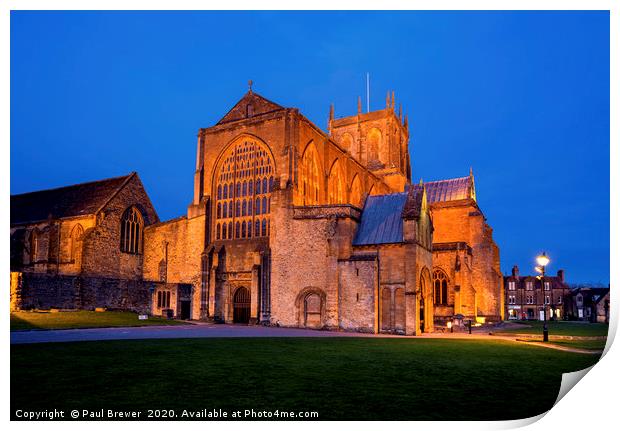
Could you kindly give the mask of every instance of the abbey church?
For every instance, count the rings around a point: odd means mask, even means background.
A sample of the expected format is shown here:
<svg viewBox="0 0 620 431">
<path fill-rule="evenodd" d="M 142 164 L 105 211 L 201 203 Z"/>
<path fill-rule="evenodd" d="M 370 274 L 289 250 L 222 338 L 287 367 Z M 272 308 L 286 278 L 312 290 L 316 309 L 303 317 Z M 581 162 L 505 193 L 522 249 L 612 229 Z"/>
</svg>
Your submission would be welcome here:
<svg viewBox="0 0 620 431">
<path fill-rule="evenodd" d="M 473 171 L 461 177 L 423 183 L 412 183 L 408 120 L 396 109 L 393 93 L 382 110 L 363 113 L 359 105 L 357 114 L 337 119 L 331 107 L 326 133 L 293 108 L 285 108 L 249 90 L 217 124 L 198 131 L 193 197 L 185 216 L 161 222 L 137 174 L 11 196 L 11 309 L 60 308 L 121 309 L 185 319 L 378 333 L 383 332 L 411 335 L 431 331 L 456 315 L 487 322 L 503 319 L 503 279 L 500 271 L 499 250 L 477 200 Z"/>
</svg>

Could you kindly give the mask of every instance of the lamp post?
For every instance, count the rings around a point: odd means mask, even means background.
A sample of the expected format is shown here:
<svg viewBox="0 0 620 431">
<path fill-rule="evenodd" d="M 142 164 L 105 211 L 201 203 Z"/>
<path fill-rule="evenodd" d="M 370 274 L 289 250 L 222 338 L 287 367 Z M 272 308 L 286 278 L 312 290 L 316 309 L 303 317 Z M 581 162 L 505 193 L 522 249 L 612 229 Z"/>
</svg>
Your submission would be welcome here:
<svg viewBox="0 0 620 431">
<path fill-rule="evenodd" d="M 549 264 L 550 260 L 544 251 L 543 253 L 536 257 L 536 261 L 538 264 L 536 270 L 541 273 L 540 279 L 541 279 L 542 292 L 543 300 L 543 342 L 548 342 L 548 330 L 547 326 L 545 296 L 544 287 L 545 267 Z"/>
</svg>

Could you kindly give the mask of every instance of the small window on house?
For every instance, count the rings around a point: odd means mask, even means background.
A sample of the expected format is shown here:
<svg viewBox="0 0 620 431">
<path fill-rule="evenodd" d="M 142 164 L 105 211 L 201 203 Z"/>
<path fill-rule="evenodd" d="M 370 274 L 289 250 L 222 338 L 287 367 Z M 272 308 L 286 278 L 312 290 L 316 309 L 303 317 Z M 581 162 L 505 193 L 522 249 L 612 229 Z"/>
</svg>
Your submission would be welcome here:
<svg viewBox="0 0 620 431">
<path fill-rule="evenodd" d="M 170 306 L 170 291 L 159 291 L 157 295 L 157 307 L 160 308 L 169 308 Z"/>
<path fill-rule="evenodd" d="M 510 291 L 511 290 L 515 290 L 515 282 L 513 281 L 509 281 L 508 286 Z"/>
<path fill-rule="evenodd" d="M 532 281 L 527 281 L 526 284 L 526 289 L 529 290 L 533 290 L 533 285 Z"/>
<path fill-rule="evenodd" d="M 562 296 L 559 296 L 558 299 L 558 304 L 562 304 Z"/>
<path fill-rule="evenodd" d="M 550 298 L 549 296 L 545 296 L 545 304 L 550 304 Z"/>
<path fill-rule="evenodd" d="M 546 281 L 544 283 L 544 290 L 548 291 L 549 289 L 550 291 L 550 282 Z"/>
<path fill-rule="evenodd" d="M 126 210 L 121 219 L 121 241 L 120 248 L 122 252 L 133 254 L 141 254 L 142 250 L 143 232 L 144 223 L 143 218 L 138 209 L 134 207 L 131 207 Z"/>
</svg>

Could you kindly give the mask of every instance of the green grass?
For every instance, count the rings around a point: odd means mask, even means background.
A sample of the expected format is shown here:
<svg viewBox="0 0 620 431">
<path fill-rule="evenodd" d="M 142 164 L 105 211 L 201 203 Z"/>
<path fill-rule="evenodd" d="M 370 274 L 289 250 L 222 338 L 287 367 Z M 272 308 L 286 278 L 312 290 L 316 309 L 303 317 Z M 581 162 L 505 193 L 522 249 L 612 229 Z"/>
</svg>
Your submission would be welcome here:
<svg viewBox="0 0 620 431">
<path fill-rule="evenodd" d="M 10 330 L 51 329 L 88 328 L 109 327 L 141 326 L 162 325 L 173 325 L 184 324 L 184 322 L 172 320 L 168 320 L 156 317 L 151 317 L 147 320 L 138 320 L 138 315 L 131 312 L 109 311 L 102 312 L 86 311 L 54 312 L 34 311 L 22 311 L 10 313 Z"/>
<path fill-rule="evenodd" d="M 571 353 L 497 340 L 346 338 L 217 338 L 32 344 L 11 346 L 11 410 L 76 409 L 175 409 L 178 415 L 185 409 L 318 411 L 318 419 L 417 420 L 495 420 L 523 418 L 539 414 L 551 408 L 558 394 L 562 373 L 583 369 L 595 363 L 600 356 Z"/>
<path fill-rule="evenodd" d="M 552 340 L 551 343 L 556 344 L 561 346 L 577 348 L 589 350 L 604 350 L 606 344 L 606 340 Z"/>
<path fill-rule="evenodd" d="M 607 336 L 609 325 L 602 323 L 587 323 L 577 322 L 555 321 L 548 321 L 547 323 L 550 336 L 551 335 L 591 336 Z M 542 334 L 543 321 L 527 321 L 525 322 L 510 322 L 519 324 L 519 327 L 515 328 L 498 329 L 497 334 L 506 333 Z"/>
</svg>

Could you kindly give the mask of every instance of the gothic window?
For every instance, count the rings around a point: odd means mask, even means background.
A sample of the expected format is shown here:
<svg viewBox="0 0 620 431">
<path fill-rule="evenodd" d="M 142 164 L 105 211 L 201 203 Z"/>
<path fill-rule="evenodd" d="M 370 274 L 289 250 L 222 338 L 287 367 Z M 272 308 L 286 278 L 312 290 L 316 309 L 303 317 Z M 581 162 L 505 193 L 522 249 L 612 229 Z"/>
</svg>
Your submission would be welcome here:
<svg viewBox="0 0 620 431">
<path fill-rule="evenodd" d="M 222 198 L 222 186 L 220 185 L 218 185 L 217 190 L 217 198 L 220 199 Z"/>
<path fill-rule="evenodd" d="M 82 236 L 84 232 L 83 227 L 78 223 L 73 227 L 70 240 L 71 244 L 70 253 L 70 257 L 71 261 L 75 262 L 79 261 L 81 257 L 82 247 Z"/>
<path fill-rule="evenodd" d="M 302 158 L 301 167 L 300 185 L 303 205 L 315 205 L 319 204 L 319 198 L 320 182 L 321 178 L 319 166 L 320 166 L 318 153 L 314 144 L 310 143 L 306 149 Z"/>
<path fill-rule="evenodd" d="M 221 239 L 221 235 L 220 237 L 221 231 L 221 225 L 218 223 L 216 227 L 216 239 L 219 240 Z"/>
<path fill-rule="evenodd" d="M 344 183 L 343 176 L 339 161 L 337 159 L 333 165 L 329 175 L 328 184 L 328 202 L 331 204 L 340 204 L 345 203 L 344 187 Z"/>
<path fill-rule="evenodd" d="M 219 203 L 217 205 L 217 219 L 221 218 L 222 212 L 222 205 L 223 204 Z"/>
<path fill-rule="evenodd" d="M 351 185 L 351 191 L 350 200 L 351 204 L 355 206 L 360 207 L 362 206 L 361 197 L 362 194 L 360 180 L 358 175 L 355 175 Z"/>
<path fill-rule="evenodd" d="M 438 269 L 433 272 L 433 278 L 434 294 L 435 304 L 440 305 L 448 305 L 448 281 L 447 277 L 443 271 Z"/>
<path fill-rule="evenodd" d="M 36 229 L 36 228 L 31 231 L 30 238 L 30 263 L 36 263 L 37 259 L 39 242 L 38 233 Z"/>
<path fill-rule="evenodd" d="M 353 137 L 348 133 L 344 133 L 342 136 L 340 143 L 341 143 L 341 147 L 348 151 L 352 154 L 354 153 L 353 142 Z"/>
<path fill-rule="evenodd" d="M 267 236 L 261 229 L 251 229 L 256 223 L 259 227 L 262 220 L 269 217 L 269 202 L 271 187 L 267 186 L 273 182 L 274 162 L 269 150 L 265 145 L 249 137 L 239 141 L 226 151 L 218 168 L 216 178 L 215 190 L 222 186 L 222 194 L 217 193 L 217 208 L 221 204 L 223 209 L 221 217 L 223 224 L 221 239 L 236 239 L 251 238 L 254 231 L 254 237 Z M 218 209 L 216 209 L 216 218 L 220 218 Z M 260 215 L 260 219 L 255 218 Z"/>
<path fill-rule="evenodd" d="M 121 219 L 121 237 L 120 248 L 122 252 L 133 254 L 141 254 L 142 250 L 143 230 L 144 225 L 143 218 L 139 210 L 134 207 L 129 207 L 124 213 Z"/>
<path fill-rule="evenodd" d="M 368 151 L 368 161 L 379 160 L 379 150 L 381 146 L 382 135 L 380 130 L 376 128 L 372 128 L 368 133 L 366 138 Z"/>
</svg>

